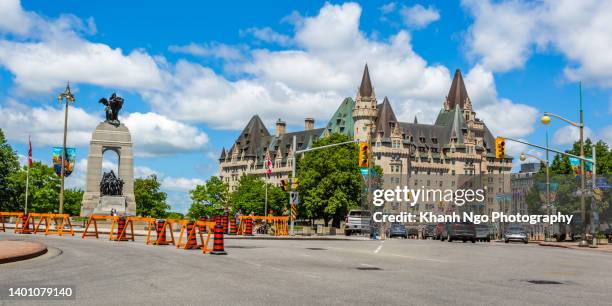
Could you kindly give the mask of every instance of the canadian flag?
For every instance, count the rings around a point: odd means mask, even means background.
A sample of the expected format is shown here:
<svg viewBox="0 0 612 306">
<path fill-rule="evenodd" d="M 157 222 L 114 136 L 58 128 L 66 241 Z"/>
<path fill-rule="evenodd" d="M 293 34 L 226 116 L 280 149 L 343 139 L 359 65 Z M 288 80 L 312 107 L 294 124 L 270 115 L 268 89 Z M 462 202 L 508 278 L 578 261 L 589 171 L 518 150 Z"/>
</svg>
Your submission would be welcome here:
<svg viewBox="0 0 612 306">
<path fill-rule="evenodd" d="M 272 172 L 272 163 L 271 158 L 269 152 L 266 152 L 265 163 L 266 169 L 267 167 L 267 172 L 268 176 L 270 176 Z"/>
<path fill-rule="evenodd" d="M 32 167 L 33 158 L 32 157 L 32 149 L 31 138 L 29 135 L 29 143 L 28 160 L 28 166 L 31 167 Z"/>
</svg>

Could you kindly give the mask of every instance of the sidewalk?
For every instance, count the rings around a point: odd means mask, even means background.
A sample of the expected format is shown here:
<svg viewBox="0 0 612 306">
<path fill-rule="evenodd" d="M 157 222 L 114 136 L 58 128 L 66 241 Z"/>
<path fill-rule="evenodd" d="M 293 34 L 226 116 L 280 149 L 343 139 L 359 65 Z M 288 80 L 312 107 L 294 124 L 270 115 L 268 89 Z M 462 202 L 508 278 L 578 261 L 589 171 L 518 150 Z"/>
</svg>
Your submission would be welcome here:
<svg viewBox="0 0 612 306">
<path fill-rule="evenodd" d="M 44 244 L 36 242 L 22 241 L 15 241 L 5 240 L 0 242 L 0 264 L 17 261 L 24 260 L 36 257 L 44 254 L 47 252 L 47 248 Z"/>
<path fill-rule="evenodd" d="M 537 244 L 541 245 L 539 246 L 554 247 L 564 248 L 571 249 L 581 250 L 592 251 L 598 251 L 603 252 L 612 253 L 612 244 L 604 245 L 598 245 L 597 248 L 585 247 L 580 247 L 578 246 L 578 242 L 541 242 Z"/>
</svg>

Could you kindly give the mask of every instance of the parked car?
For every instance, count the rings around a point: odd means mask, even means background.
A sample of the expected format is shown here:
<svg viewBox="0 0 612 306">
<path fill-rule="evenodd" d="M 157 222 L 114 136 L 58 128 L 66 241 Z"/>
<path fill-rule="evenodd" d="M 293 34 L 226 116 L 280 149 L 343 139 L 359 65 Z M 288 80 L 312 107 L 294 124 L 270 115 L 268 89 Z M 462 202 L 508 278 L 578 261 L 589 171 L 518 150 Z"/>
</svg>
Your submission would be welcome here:
<svg viewBox="0 0 612 306">
<path fill-rule="evenodd" d="M 526 244 L 528 243 L 528 238 L 526 230 L 520 225 L 516 224 L 510 224 L 512 225 L 508 225 L 504 233 L 504 239 L 505 243 L 509 243 L 511 241 L 521 241 Z"/>
<path fill-rule="evenodd" d="M 407 233 L 408 237 L 412 238 L 417 239 L 419 235 L 419 230 L 417 226 L 411 226 L 407 228 Z"/>
<path fill-rule="evenodd" d="M 369 233 L 370 229 L 370 225 L 371 213 L 366 210 L 350 210 L 345 223 L 345 235 L 349 236 L 354 233 L 359 233 L 363 234 L 365 233 Z"/>
<path fill-rule="evenodd" d="M 452 223 L 448 223 L 446 224 L 442 235 L 441 240 L 448 240 L 450 243 L 454 240 L 460 240 L 464 242 L 470 241 L 475 244 L 476 238 L 474 224 L 470 222 L 454 222 Z"/>
<path fill-rule="evenodd" d="M 428 224 L 423 228 L 422 239 L 426 239 L 430 238 L 434 239 L 435 235 L 435 233 L 436 225 L 432 224 Z"/>
<path fill-rule="evenodd" d="M 388 233 L 388 237 L 391 238 L 398 237 L 402 237 L 406 239 L 408 235 L 407 232 L 405 225 L 401 223 L 392 223 L 390 227 Z"/>
<path fill-rule="evenodd" d="M 444 233 L 445 223 L 440 223 L 436 224 L 434 232 L 434 239 L 439 240 L 441 240 L 442 235 L 443 231 Z"/>
<path fill-rule="evenodd" d="M 477 241 L 483 241 L 490 242 L 490 230 L 488 225 L 484 224 L 476 224 L 478 225 L 474 225 L 475 231 L 475 237 Z"/>
</svg>

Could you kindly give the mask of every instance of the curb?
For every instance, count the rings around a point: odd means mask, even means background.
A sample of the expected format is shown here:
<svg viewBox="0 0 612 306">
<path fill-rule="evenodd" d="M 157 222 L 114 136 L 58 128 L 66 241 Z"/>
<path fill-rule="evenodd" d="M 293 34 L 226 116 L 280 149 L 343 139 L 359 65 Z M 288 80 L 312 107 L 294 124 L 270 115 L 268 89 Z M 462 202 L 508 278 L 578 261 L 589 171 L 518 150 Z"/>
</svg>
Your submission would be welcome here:
<svg viewBox="0 0 612 306">
<path fill-rule="evenodd" d="M 0 258 L 0 264 L 2 264 L 14 262 L 21 261 L 34 258 L 42 255 L 46 254 L 48 250 L 46 246 L 40 243 L 34 242 L 27 242 L 30 243 L 34 243 L 39 245 L 43 248 L 39 250 L 34 252 L 10 257 Z"/>
</svg>

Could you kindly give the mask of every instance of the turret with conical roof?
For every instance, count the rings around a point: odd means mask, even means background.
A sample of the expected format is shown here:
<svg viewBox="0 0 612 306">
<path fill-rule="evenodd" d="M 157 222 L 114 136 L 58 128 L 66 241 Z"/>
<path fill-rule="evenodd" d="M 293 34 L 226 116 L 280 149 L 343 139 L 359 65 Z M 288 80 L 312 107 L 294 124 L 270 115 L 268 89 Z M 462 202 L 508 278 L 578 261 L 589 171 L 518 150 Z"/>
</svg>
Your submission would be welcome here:
<svg viewBox="0 0 612 306">
<path fill-rule="evenodd" d="M 469 102 L 469 98 L 464 82 L 460 69 L 456 69 L 452 83 L 445 101 L 445 110 L 451 110 L 458 106 L 462 109 L 464 109 L 467 103 L 471 109 L 471 103 Z"/>
<path fill-rule="evenodd" d="M 369 73 L 368 65 L 366 63 L 364 70 L 360 87 L 358 89 L 352 114 L 355 123 L 354 128 L 354 139 L 361 141 L 368 141 L 371 133 L 371 129 L 377 118 L 377 102 Z"/>
</svg>

